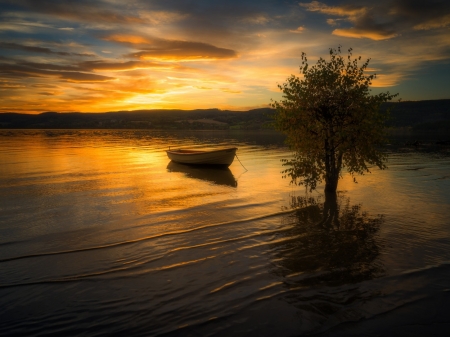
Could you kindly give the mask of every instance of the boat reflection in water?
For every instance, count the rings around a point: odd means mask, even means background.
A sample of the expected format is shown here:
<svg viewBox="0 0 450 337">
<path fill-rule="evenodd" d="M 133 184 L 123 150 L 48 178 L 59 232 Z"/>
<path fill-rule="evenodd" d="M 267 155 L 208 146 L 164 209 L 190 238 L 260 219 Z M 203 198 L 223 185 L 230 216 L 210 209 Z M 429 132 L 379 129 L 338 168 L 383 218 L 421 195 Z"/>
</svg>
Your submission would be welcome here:
<svg viewBox="0 0 450 337">
<path fill-rule="evenodd" d="M 228 167 L 215 166 L 207 165 L 192 165 L 182 164 L 172 161 L 170 161 L 166 169 L 170 172 L 179 172 L 184 173 L 186 177 L 197 179 L 199 179 L 219 185 L 225 185 L 233 187 L 237 187 L 237 181 Z"/>
</svg>

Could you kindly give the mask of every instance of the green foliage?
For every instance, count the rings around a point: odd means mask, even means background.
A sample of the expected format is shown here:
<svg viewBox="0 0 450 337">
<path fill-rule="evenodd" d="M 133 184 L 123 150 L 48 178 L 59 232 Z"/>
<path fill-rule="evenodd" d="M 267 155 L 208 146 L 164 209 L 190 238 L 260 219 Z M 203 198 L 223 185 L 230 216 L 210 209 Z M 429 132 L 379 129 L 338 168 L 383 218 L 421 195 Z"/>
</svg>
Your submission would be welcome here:
<svg viewBox="0 0 450 337">
<path fill-rule="evenodd" d="M 325 190 L 335 192 L 343 167 L 353 176 L 370 172 L 369 167 L 376 164 L 381 170 L 385 168 L 386 156 L 377 149 L 377 146 L 385 141 L 385 124 L 389 112 L 380 110 L 380 105 L 398 95 L 387 92 L 376 95 L 370 95 L 370 86 L 376 74 L 365 75 L 370 59 L 359 66 L 360 57 L 352 59 L 352 49 L 348 49 L 348 55 L 346 59 L 342 56 L 340 47 L 336 49 L 330 49 L 330 61 L 320 58 L 315 66 L 309 67 L 306 54 L 302 52 L 302 63 L 300 69 L 303 78 L 292 75 L 279 87 L 283 94 L 283 100 L 271 104 L 276 110 L 274 117 L 275 128 L 287 135 L 287 143 L 295 152 L 294 159 L 284 160 L 283 165 L 287 167 L 283 172 L 293 183 L 303 184 L 311 190 L 315 189 L 318 183 L 325 181 L 326 185 Z"/>
</svg>

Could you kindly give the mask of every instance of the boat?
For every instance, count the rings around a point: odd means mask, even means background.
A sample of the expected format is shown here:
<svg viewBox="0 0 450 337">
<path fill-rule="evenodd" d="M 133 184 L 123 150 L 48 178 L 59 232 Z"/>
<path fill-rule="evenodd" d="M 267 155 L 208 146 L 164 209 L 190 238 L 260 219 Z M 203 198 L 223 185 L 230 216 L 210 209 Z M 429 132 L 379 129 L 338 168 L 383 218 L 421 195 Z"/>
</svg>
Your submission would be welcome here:
<svg viewBox="0 0 450 337">
<path fill-rule="evenodd" d="M 233 161 L 236 154 L 237 148 L 233 147 L 234 148 L 226 148 L 214 150 L 201 150 L 181 149 L 171 150 L 170 148 L 166 151 L 168 156 L 172 161 L 183 164 L 198 165 L 217 165 L 224 166 L 228 167 Z"/>
</svg>

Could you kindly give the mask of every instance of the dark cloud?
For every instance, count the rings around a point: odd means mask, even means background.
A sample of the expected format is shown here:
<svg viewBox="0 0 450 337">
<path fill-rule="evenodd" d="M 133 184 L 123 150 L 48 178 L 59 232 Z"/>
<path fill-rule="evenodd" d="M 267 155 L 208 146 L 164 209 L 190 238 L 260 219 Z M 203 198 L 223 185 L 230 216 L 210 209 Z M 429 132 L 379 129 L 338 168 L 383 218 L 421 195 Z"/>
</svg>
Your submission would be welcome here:
<svg viewBox="0 0 450 337">
<path fill-rule="evenodd" d="M 412 26 L 415 29 L 432 29 L 450 26 L 450 1 L 444 0 L 445 1 L 433 0 L 426 1 L 410 0 L 396 0 L 389 4 L 389 11 L 396 21 Z"/>
<path fill-rule="evenodd" d="M 65 56 L 69 56 L 70 54 L 71 53 L 63 52 L 55 52 L 48 48 L 42 47 L 31 46 L 23 45 L 15 43 L 4 42 L 0 42 L 0 48 L 7 49 L 11 49 L 20 50 L 24 51 L 37 53 L 54 54 Z"/>
<path fill-rule="evenodd" d="M 161 67 L 162 65 L 158 63 L 148 62 L 137 61 L 119 62 L 115 62 L 99 60 L 95 61 L 88 61 L 80 63 L 79 62 L 79 66 L 87 70 L 110 70 L 112 71 L 129 70 L 141 68 Z"/>
<path fill-rule="evenodd" d="M 106 40 L 128 45 L 140 50 L 125 56 L 128 57 L 143 59 L 189 60 L 216 59 L 229 59 L 238 57 L 236 50 L 218 47 L 207 43 L 191 41 L 167 40 L 147 37 L 120 35 L 112 35 L 114 36 L 105 37 Z"/>
<path fill-rule="evenodd" d="M 66 65 L 61 65 L 45 63 L 25 62 L 21 62 L 17 64 L 23 67 L 25 67 L 29 69 L 46 70 L 55 71 L 80 71 L 84 70 L 82 68 L 78 66 Z"/>
<path fill-rule="evenodd" d="M 15 43 L 7 42 L 0 42 L 0 48 L 5 49 L 19 50 L 34 53 L 38 53 L 51 54 L 63 56 L 79 56 L 90 57 L 95 56 L 92 54 L 84 54 L 76 53 L 62 52 L 54 51 L 49 48 L 44 47 L 30 46 Z"/>
<path fill-rule="evenodd" d="M 145 20 L 134 14 L 126 10 L 127 6 L 114 5 L 110 2 L 106 1 L 76 0 L 76 1 L 44 0 L 34 1 L 36 0 L 10 0 L 5 2 L 17 6 L 18 6 L 36 13 L 41 13 L 71 20 L 88 22 L 117 23 L 145 23 Z"/>
<path fill-rule="evenodd" d="M 142 59 L 166 59 L 181 60 L 216 59 L 229 59 L 238 57 L 236 51 L 229 49 L 217 47 L 206 43 L 186 41 L 176 41 L 160 40 L 155 43 L 145 48 L 141 48 L 141 51 L 127 55 L 127 56 Z"/>
<path fill-rule="evenodd" d="M 367 1 L 361 1 L 353 3 L 349 2 L 330 5 L 318 1 L 314 1 L 307 3 L 300 3 L 300 6 L 311 12 L 318 12 L 333 17 L 326 21 L 332 26 L 339 26 L 343 21 L 352 24 L 348 27 L 336 28 L 332 34 L 350 37 L 365 37 L 375 40 L 379 40 L 393 38 L 406 31 L 424 29 L 424 30 L 444 27 L 450 25 L 450 2 L 436 0 L 426 1 L 394 0 L 392 1 L 379 1 L 375 3 Z"/>
<path fill-rule="evenodd" d="M 270 25 L 275 26 L 298 27 L 298 19 L 292 14 L 299 11 L 297 1 L 291 0 L 286 0 L 281 4 L 276 0 L 243 1 L 231 0 L 225 1 L 195 0 L 134 0 L 132 4 L 99 0 L 83 0 L 71 1 L 49 0 L 3 0 L 3 1 L 29 12 L 44 14 L 60 20 L 68 20 L 87 23 L 100 27 L 107 26 L 107 30 L 124 29 L 119 31 L 133 31 L 136 26 L 150 26 L 161 27 L 168 23 L 171 31 L 176 31 L 177 40 L 198 41 L 215 45 L 218 38 L 227 48 L 236 49 L 251 43 L 251 39 L 262 29 Z"/>
<path fill-rule="evenodd" d="M 59 74 L 61 78 L 69 81 L 80 82 L 102 82 L 112 80 L 116 79 L 115 78 L 106 76 L 88 73 L 76 72 L 60 72 Z"/>
<path fill-rule="evenodd" d="M 99 82 L 111 80 L 115 78 L 106 76 L 76 71 L 64 71 L 61 69 L 68 69 L 62 66 L 53 66 L 48 64 L 30 63 L 14 64 L 4 63 L 0 63 L 0 75 L 3 77 L 24 78 L 31 77 L 55 77 L 69 81 L 86 82 Z"/>
<path fill-rule="evenodd" d="M 147 1 L 141 0 L 138 6 L 150 12 L 155 11 L 167 12 L 177 15 L 177 19 L 170 23 L 173 30 L 177 32 L 177 36 L 187 40 L 195 40 L 215 44 L 218 38 L 222 41 L 227 41 L 228 45 L 245 44 L 245 40 L 266 27 L 277 27 L 290 24 L 292 13 L 299 13 L 298 1 L 286 0 L 282 2 L 275 0 L 244 1 L 232 0 L 222 1 L 200 0 L 182 0 Z"/>
</svg>

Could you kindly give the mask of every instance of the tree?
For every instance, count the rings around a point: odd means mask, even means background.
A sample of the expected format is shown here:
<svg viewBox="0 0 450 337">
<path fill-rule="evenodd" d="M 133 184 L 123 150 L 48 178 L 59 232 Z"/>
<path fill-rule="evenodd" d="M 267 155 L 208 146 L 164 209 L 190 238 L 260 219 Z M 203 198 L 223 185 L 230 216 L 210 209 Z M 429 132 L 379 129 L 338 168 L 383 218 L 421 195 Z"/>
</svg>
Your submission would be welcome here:
<svg viewBox="0 0 450 337">
<path fill-rule="evenodd" d="M 329 49 L 330 61 L 320 58 L 316 65 L 309 68 L 306 54 L 302 52 L 302 62 L 300 69 L 303 79 L 292 75 L 279 87 L 283 94 L 283 98 L 280 102 L 275 101 L 272 105 L 276 110 L 274 117 L 275 128 L 287 135 L 287 143 L 295 152 L 293 159 L 283 159 L 283 166 L 287 166 L 283 173 L 291 178 L 292 183 L 302 184 L 311 190 L 316 189 L 318 183 L 325 181 L 325 192 L 335 193 L 344 167 L 351 175 L 356 183 L 355 175 L 370 172 L 370 167 L 376 164 L 381 170 L 385 168 L 386 155 L 380 151 L 378 146 L 385 141 L 385 123 L 389 112 L 380 110 L 380 104 L 390 100 L 399 94 L 382 93 L 371 96 L 369 88 L 377 74 L 366 75 L 369 59 L 359 67 L 360 57 L 353 59 L 352 49 L 348 50 L 347 61 L 341 54 L 341 47 Z"/>
</svg>

